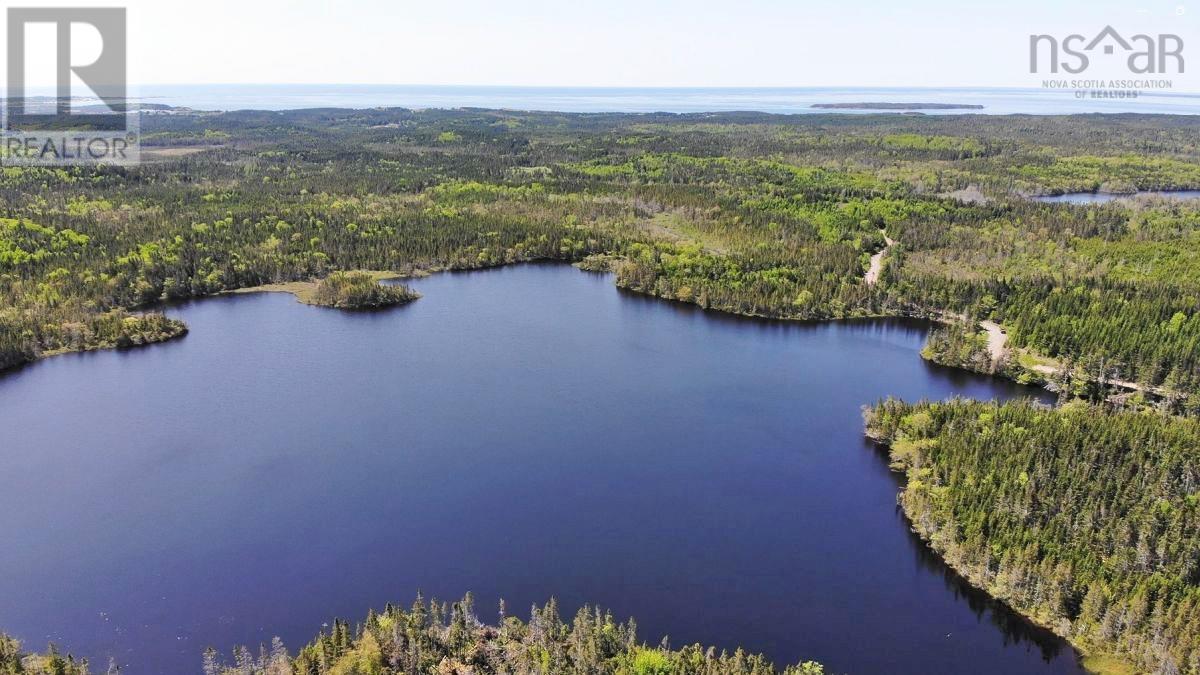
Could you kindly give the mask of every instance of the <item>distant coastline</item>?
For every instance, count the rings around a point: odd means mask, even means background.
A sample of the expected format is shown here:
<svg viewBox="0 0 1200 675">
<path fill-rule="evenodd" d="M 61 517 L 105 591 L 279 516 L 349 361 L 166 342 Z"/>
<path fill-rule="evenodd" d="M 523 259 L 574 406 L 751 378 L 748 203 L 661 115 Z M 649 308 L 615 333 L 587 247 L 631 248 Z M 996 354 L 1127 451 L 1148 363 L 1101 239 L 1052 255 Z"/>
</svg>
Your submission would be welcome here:
<svg viewBox="0 0 1200 675">
<path fill-rule="evenodd" d="M 903 111 L 926 110 L 981 110 L 985 106 L 977 104 L 933 103 L 874 102 L 840 102 L 836 103 L 815 103 L 810 107 L 818 109 L 833 109 L 838 110 L 847 109 L 870 110 L 899 110 Z"/>
<path fill-rule="evenodd" d="M 159 83 L 132 87 L 128 96 L 139 101 L 202 110 L 291 110 L 307 108 L 354 108 L 399 107 L 413 109 L 449 109 L 465 107 L 535 111 L 602 113 L 709 113 L 727 111 L 750 111 L 777 114 L 858 114 L 884 111 L 859 108 L 819 108 L 812 105 L 868 102 L 932 102 L 962 106 L 984 104 L 984 109 L 959 108 L 908 110 L 930 114 L 1020 114 L 1055 115 L 1098 113 L 1200 114 L 1200 92 L 1182 93 L 1147 92 L 1135 100 L 1076 99 L 1071 92 L 1048 91 L 1040 88 L 945 87 L 723 87 L 710 88 L 660 87 L 568 87 L 341 84 L 240 84 L 175 85 Z M 53 90 L 36 90 L 31 95 L 55 95 Z"/>
</svg>

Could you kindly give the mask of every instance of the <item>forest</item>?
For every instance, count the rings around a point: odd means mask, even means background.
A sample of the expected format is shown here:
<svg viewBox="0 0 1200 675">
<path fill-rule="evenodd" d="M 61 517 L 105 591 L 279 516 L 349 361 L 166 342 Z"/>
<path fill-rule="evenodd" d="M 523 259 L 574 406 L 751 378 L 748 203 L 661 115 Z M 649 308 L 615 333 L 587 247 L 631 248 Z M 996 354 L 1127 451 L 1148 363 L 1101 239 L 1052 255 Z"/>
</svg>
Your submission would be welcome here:
<svg viewBox="0 0 1200 675">
<path fill-rule="evenodd" d="M 317 110 L 281 112 L 148 111 L 142 115 L 146 161 L 139 167 L 3 168 L 0 180 L 0 368 L 62 351 L 141 344 L 180 335 L 184 328 L 156 315 L 158 303 L 274 283 L 323 279 L 335 272 L 382 269 L 404 274 L 551 259 L 615 270 L 617 284 L 631 290 L 739 314 L 813 320 L 892 315 L 998 321 L 1010 335 L 1014 378 L 1048 379 L 1019 364 L 1032 360 L 1097 380 L 1126 380 L 1171 393 L 1160 404 L 1179 414 L 1197 409 L 1200 378 L 1200 258 L 1199 203 L 1150 198 L 1085 206 L 1039 203 L 1027 197 L 1073 190 L 1125 191 L 1200 187 L 1200 124 L 1184 116 L 1113 116 L 1013 118 L 995 116 L 690 114 L 557 114 L 473 110 Z M 877 283 L 864 278 L 870 256 L 885 250 Z"/>
<path fill-rule="evenodd" d="M 207 649 L 199 666 L 204 675 L 420 675 L 459 673 L 529 675 L 552 673 L 590 673 L 605 675 L 823 675 L 824 667 L 811 661 L 779 669 L 763 656 L 737 649 L 731 653 L 693 644 L 673 650 L 665 639 L 654 647 L 639 641 L 635 620 L 619 622 L 608 612 L 588 606 L 581 607 L 569 623 L 561 618 L 556 601 L 532 607 L 528 623 L 507 614 L 502 601 L 495 626 L 479 621 L 471 594 L 456 603 L 427 601 L 419 594 L 409 609 L 389 604 L 380 612 L 370 612 L 364 621 L 353 626 L 340 619 L 292 657 L 278 638 L 254 651 L 242 646 L 234 649 L 228 661 L 214 649 Z M 60 654 L 52 644 L 45 654 L 25 653 L 14 639 L 0 635 L 0 672 L 4 675 L 88 675 L 88 663 Z M 110 664 L 107 673 L 114 675 L 119 669 Z"/>
<path fill-rule="evenodd" d="M 1066 117 L 961 115 L 571 114 L 478 110 L 316 109 L 289 112 L 160 110 L 143 113 L 143 164 L 132 167 L 0 168 L 0 370 L 64 351 L 131 347 L 181 336 L 187 327 L 161 313 L 163 303 L 273 284 L 306 282 L 320 303 L 343 308 L 384 306 L 414 299 L 402 286 L 381 286 L 368 269 L 402 276 L 546 260 L 609 271 L 621 288 L 728 313 L 800 320 L 909 315 L 940 321 L 924 352 L 933 361 L 1052 386 L 1066 405 L 1054 411 L 1027 404 L 880 404 L 868 414 L 868 425 L 909 479 L 900 502 L 917 530 L 972 580 L 1087 650 L 1112 653 L 1159 672 L 1200 672 L 1196 460 L 1200 406 L 1200 202 L 1148 197 L 1086 205 L 1039 202 L 1031 197 L 1069 192 L 1200 189 L 1200 120 L 1190 116 L 1096 115 Z M 647 648 L 633 642 L 632 628 L 587 611 L 568 626 L 536 610 L 528 625 L 509 617 L 488 628 L 458 602 L 454 608 L 387 609 L 351 631 L 344 623 L 294 656 L 239 651 L 231 667 L 210 655 L 210 673 L 276 672 L 284 660 L 298 672 L 428 672 L 465 663 L 481 672 L 532 672 L 540 662 L 597 672 L 770 672 L 757 657 Z M 985 324 L 1004 331 L 1005 353 L 992 354 Z M 23 662 L 5 641 L 7 664 Z"/>
<path fill-rule="evenodd" d="M 1119 411 L 1076 400 L 1053 409 L 1027 401 L 1000 404 L 962 400 L 910 404 L 890 399 L 864 410 L 868 435 L 888 447 L 893 467 L 905 474 L 905 485 L 898 500 L 914 529 L 955 568 L 992 595 L 1063 636 L 1089 654 L 1114 654 L 1134 664 L 1138 672 L 1177 673 L 1200 670 L 1200 422 L 1154 413 Z"/>
</svg>

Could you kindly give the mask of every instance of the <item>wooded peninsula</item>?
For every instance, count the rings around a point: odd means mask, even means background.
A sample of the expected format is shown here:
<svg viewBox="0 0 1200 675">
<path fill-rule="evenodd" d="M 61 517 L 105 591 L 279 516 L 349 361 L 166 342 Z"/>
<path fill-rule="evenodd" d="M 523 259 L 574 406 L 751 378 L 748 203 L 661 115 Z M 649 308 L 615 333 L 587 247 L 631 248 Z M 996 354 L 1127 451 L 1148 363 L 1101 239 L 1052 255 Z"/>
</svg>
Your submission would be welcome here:
<svg viewBox="0 0 1200 675">
<path fill-rule="evenodd" d="M 1052 410 L 1023 401 L 1000 404 L 961 400 L 910 404 L 888 400 L 866 410 L 867 434 L 888 446 L 894 467 L 907 476 L 900 503 L 916 531 L 955 568 L 980 587 L 1092 654 L 1118 654 L 1133 664 L 1137 672 L 1195 672 L 1200 653 L 1200 515 L 1196 456 L 1200 445 L 1200 425 L 1193 419 L 1107 410 L 1077 400 Z"/>
</svg>

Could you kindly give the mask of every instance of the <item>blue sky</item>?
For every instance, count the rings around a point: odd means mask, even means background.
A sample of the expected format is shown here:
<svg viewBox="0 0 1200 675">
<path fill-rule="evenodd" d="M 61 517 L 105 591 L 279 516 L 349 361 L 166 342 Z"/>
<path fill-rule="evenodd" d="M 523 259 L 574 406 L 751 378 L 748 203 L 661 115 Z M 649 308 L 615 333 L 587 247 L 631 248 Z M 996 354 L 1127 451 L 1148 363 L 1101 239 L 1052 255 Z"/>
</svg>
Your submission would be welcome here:
<svg viewBox="0 0 1200 675">
<path fill-rule="evenodd" d="M 1073 2 L 1018 0 L 973 2 L 876 0 L 832 2 L 753 0 L 739 2 L 624 0 L 597 2 L 562 0 L 347 0 L 342 2 L 255 0 L 128 0 L 131 79 L 138 83 L 332 83 L 629 86 L 1037 86 L 1026 69 L 1030 33 L 1093 34 L 1108 23 L 1123 32 L 1175 32 L 1194 48 L 1194 71 L 1200 72 L 1200 34 L 1195 30 L 1200 3 L 1194 9 L 1184 0 L 1144 0 Z M 119 0 L 47 2 L 24 0 L 18 5 L 120 5 Z M 1189 83 L 1192 74 L 1177 77 L 1177 89 L 1200 90 Z"/>
</svg>

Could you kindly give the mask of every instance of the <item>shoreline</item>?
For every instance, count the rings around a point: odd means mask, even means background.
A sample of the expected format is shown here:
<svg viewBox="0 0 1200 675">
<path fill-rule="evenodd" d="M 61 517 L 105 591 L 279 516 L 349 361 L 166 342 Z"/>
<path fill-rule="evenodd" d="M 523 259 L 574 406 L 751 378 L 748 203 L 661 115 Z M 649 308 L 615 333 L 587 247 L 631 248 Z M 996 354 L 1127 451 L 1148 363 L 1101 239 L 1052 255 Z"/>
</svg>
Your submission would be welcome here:
<svg viewBox="0 0 1200 675">
<path fill-rule="evenodd" d="M 139 348 L 180 339 L 188 334 L 191 329 L 184 323 L 172 320 L 171 324 L 174 328 L 168 333 L 156 335 L 139 334 L 127 344 L 112 343 L 86 344 L 75 347 L 62 347 L 40 351 L 27 360 L 18 361 L 0 366 L 0 380 L 8 375 L 53 357 L 71 354 L 80 354 L 105 350 L 132 351 Z M 146 314 L 131 314 L 130 317 L 140 317 Z"/>
<path fill-rule="evenodd" d="M 838 317 L 799 317 L 735 311 L 713 307 L 705 307 L 694 302 L 665 297 L 640 289 L 613 283 L 618 290 L 657 300 L 688 305 L 706 312 L 745 319 L 813 324 L 852 320 L 893 319 L 911 319 L 950 324 L 953 320 L 940 311 L 930 311 L 854 313 Z M 213 293 L 169 300 L 160 300 L 138 307 L 145 310 L 167 310 L 173 305 L 220 297 L 259 293 L 285 293 L 293 295 L 298 302 L 312 306 L 325 306 L 311 301 L 311 295 L 320 282 L 320 278 L 296 281 L 275 282 L 225 290 Z M 559 264 L 570 265 L 583 272 L 612 274 L 612 270 L 596 270 L 580 265 L 580 261 L 571 261 L 549 258 L 538 258 L 477 267 L 454 268 L 442 265 L 415 266 L 403 271 L 375 270 L 357 270 L 369 273 L 378 281 L 425 278 L 434 274 L 483 271 L 524 264 Z M 75 349 L 60 349 L 41 352 L 31 360 L 0 368 L 0 377 L 14 370 L 37 363 L 45 358 L 64 354 L 115 349 L 133 349 L 171 340 L 187 334 L 190 329 L 185 325 L 182 331 L 163 340 L 150 341 L 126 346 L 104 345 Z M 974 372 L 959 366 L 949 366 L 957 369 Z M 982 373 L 1000 377 L 1001 373 Z"/>
<path fill-rule="evenodd" d="M 943 312 L 889 312 L 809 319 L 738 312 L 702 306 L 698 303 L 660 296 L 640 289 L 622 286 L 613 282 L 618 291 L 633 293 L 644 298 L 688 305 L 706 313 L 711 312 L 725 317 L 807 324 L 823 324 L 838 321 L 871 320 L 916 320 L 946 324 L 962 321 L 963 317 L 948 315 Z M 921 531 L 901 504 L 901 509 L 911 531 L 918 535 L 931 553 L 969 585 L 1002 605 L 1016 616 L 1063 639 L 1081 655 L 1080 664 L 1088 654 L 1079 646 L 1050 626 L 1012 606 L 1001 596 L 993 594 L 989 587 L 969 571 L 961 569 L 949 560 L 931 541 L 928 533 Z M 319 284 L 319 280 L 274 283 L 229 290 L 209 295 L 189 298 L 184 301 L 200 301 L 210 298 L 257 293 L 290 293 L 300 303 L 321 307 L 311 301 L 311 294 Z M 428 277 L 434 273 L 453 272 L 476 272 L 523 264 L 572 264 L 564 261 L 549 259 L 539 259 L 473 268 L 453 269 L 445 267 L 414 268 L 404 272 L 375 270 L 365 271 L 378 281 Z M 76 349 L 57 350 L 44 352 L 31 361 L 0 370 L 0 380 L 8 374 L 52 356 L 106 349 L 132 349 L 172 340 L 186 335 L 190 329 L 184 324 L 181 330 L 164 339 L 142 342 L 126 346 L 107 345 Z M 1016 381 L 1001 372 L 979 374 Z M 883 449 L 889 447 L 867 432 L 866 436 Z M 938 364 L 969 372 L 977 372 L 963 367 Z M 906 482 L 896 494 L 897 501 L 906 487 Z M 890 469 L 904 478 L 904 470 Z M 573 265 L 582 272 L 592 271 Z M 164 303 L 155 303 L 155 307 L 162 307 Z M 896 243 L 889 239 L 889 248 Z"/>
<path fill-rule="evenodd" d="M 325 306 L 315 301 L 313 296 L 321 281 L 319 278 L 309 280 L 271 283 L 225 291 L 216 295 L 231 295 L 261 293 L 287 293 L 293 295 L 298 302 L 314 306 Z M 393 271 L 371 270 L 347 270 L 361 272 L 369 275 L 377 282 L 389 280 L 402 279 L 429 275 L 412 273 L 408 274 Z"/>
<path fill-rule="evenodd" d="M 855 313 L 834 317 L 801 317 L 752 312 L 743 312 L 715 307 L 705 307 L 693 301 L 661 296 L 646 290 L 614 283 L 617 289 L 657 300 L 693 306 L 705 312 L 747 319 L 812 324 L 852 320 L 889 319 L 914 319 L 949 325 L 966 320 L 964 316 L 940 310 L 915 309 L 908 311 L 890 311 Z M 320 278 L 296 281 L 276 282 L 233 289 L 171 301 L 161 300 L 139 307 L 149 310 L 169 308 L 173 304 L 226 296 L 260 293 L 289 293 L 300 303 L 317 307 L 326 306 L 312 301 L 312 294 L 320 283 Z M 403 271 L 387 270 L 358 270 L 372 275 L 377 282 L 404 279 L 420 279 L 439 273 L 474 272 L 525 264 L 568 264 L 583 272 L 614 273 L 610 270 L 590 269 L 579 262 L 548 258 L 537 258 L 476 267 L 455 268 L 443 265 L 413 266 Z M 1058 393 L 1049 378 L 1062 370 L 1048 365 L 1036 365 L 1025 369 L 1038 378 L 1032 382 L 1022 382 L 1013 374 L 997 369 L 990 372 L 975 370 L 960 364 L 945 363 L 929 360 L 944 367 L 991 376 Z M 165 338 L 123 346 L 103 345 L 72 349 L 46 350 L 30 360 L 0 368 L 0 376 L 53 356 L 109 349 L 133 349 L 176 339 L 187 334 L 189 330 L 186 324 L 181 331 Z M 1148 390 L 1140 385 L 1122 380 L 1110 380 L 1105 383 L 1133 391 L 1138 391 L 1165 397 L 1170 393 L 1156 387 Z M 872 256 L 872 264 L 889 252 L 898 242 L 889 238 L 887 247 Z M 994 366 L 1007 352 L 1000 356 L 990 353 Z M 1004 329 L 990 320 L 980 324 L 991 324 L 1003 334 Z M 864 284 L 874 285 L 864 277 Z M 989 331 L 989 350 L 991 346 L 991 331 Z M 1001 347 L 1008 341 L 1005 335 Z"/>
<path fill-rule="evenodd" d="M 908 468 L 889 462 L 889 470 L 901 478 L 902 485 L 896 496 L 898 505 L 909 528 L 941 562 L 972 587 L 1031 624 L 1047 631 L 1065 641 L 1078 654 L 1080 667 L 1094 675 L 1121 675 L 1138 672 L 1134 666 L 1117 655 L 1095 652 L 1076 642 L 1058 628 L 1039 617 L 1026 613 L 1010 603 L 1008 599 L 994 590 L 992 586 L 972 571 L 961 567 L 947 557 L 944 551 L 935 544 L 930 533 L 918 525 L 907 509 L 902 498 L 908 487 Z M 891 445 L 879 438 L 868 430 L 864 430 L 864 436 L 883 451 L 887 458 L 891 459 Z"/>
</svg>

